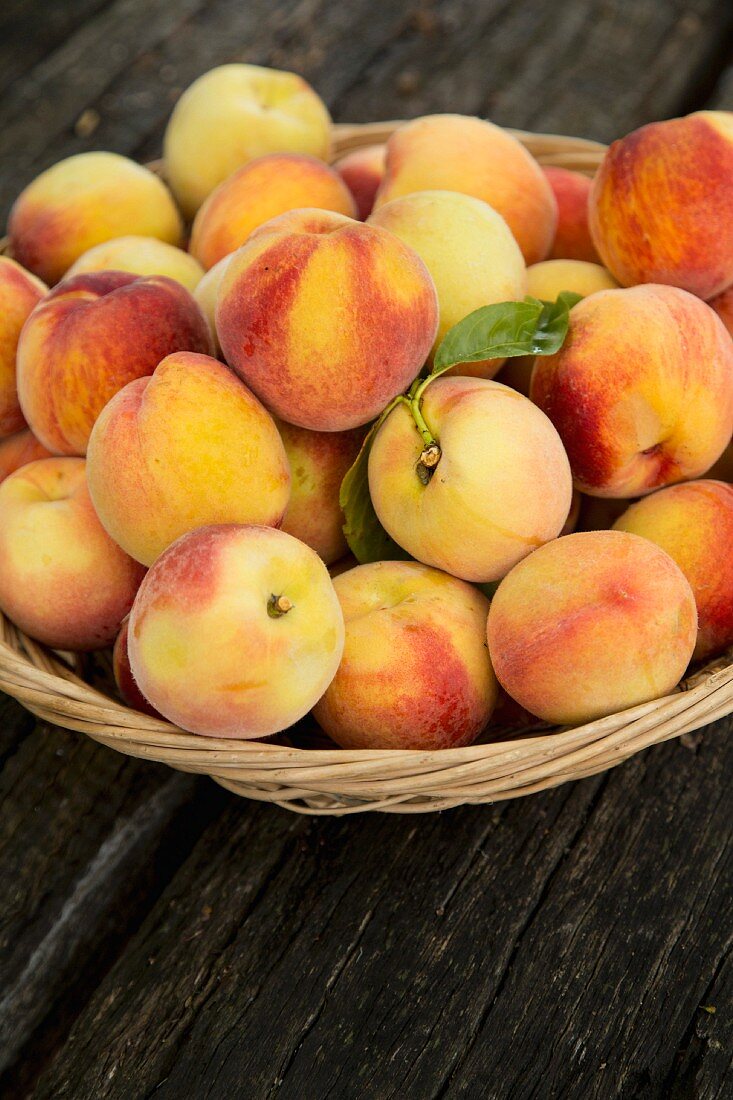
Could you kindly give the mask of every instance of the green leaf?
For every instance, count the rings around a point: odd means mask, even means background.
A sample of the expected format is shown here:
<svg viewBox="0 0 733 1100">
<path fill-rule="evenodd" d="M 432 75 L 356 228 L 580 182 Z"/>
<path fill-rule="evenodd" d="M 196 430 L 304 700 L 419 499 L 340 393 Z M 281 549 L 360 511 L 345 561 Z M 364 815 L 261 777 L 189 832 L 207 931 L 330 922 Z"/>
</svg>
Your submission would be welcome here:
<svg viewBox="0 0 733 1100">
<path fill-rule="evenodd" d="M 559 350 L 567 334 L 569 310 L 582 297 L 570 292 L 563 292 L 554 303 L 544 302 L 530 296 L 521 301 L 497 303 L 479 308 L 450 329 L 440 344 L 435 357 L 432 376 L 438 376 L 448 369 L 459 364 L 491 359 L 530 355 L 550 355 Z"/>
<path fill-rule="evenodd" d="M 360 564 L 385 560 L 407 560 L 411 557 L 385 531 L 376 514 L 369 491 L 368 474 L 368 462 L 372 444 L 379 428 L 393 408 L 404 399 L 400 396 L 391 402 L 371 427 L 363 442 L 360 452 L 342 481 L 339 498 L 345 521 L 343 529 L 348 545 Z"/>
</svg>

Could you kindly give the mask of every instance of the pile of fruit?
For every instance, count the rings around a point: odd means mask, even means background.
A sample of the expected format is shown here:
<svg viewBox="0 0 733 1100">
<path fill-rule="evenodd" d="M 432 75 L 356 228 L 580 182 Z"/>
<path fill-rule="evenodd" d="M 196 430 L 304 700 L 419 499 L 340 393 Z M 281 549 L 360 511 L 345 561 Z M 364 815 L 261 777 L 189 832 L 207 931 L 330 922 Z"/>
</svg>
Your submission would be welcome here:
<svg viewBox="0 0 733 1100">
<path fill-rule="evenodd" d="M 0 266 L 0 608 L 23 632 L 57 650 L 86 651 L 113 646 L 117 688 L 129 704 L 203 735 L 259 739 L 283 731 L 311 711 L 326 734 L 341 747 L 434 749 L 469 744 L 485 730 L 496 707 L 561 725 L 589 720 L 665 695 L 692 662 L 721 654 L 733 641 L 733 238 L 733 116 L 709 111 L 646 126 L 611 146 L 594 180 L 560 168 L 542 169 L 512 135 L 483 120 L 448 114 L 419 118 L 397 129 L 386 145 L 358 149 L 331 166 L 331 120 L 318 94 L 296 75 L 230 64 L 203 75 L 179 99 L 166 130 L 162 177 L 116 154 L 89 151 L 45 170 L 19 194 L 8 221 L 9 249 Z"/>
</svg>

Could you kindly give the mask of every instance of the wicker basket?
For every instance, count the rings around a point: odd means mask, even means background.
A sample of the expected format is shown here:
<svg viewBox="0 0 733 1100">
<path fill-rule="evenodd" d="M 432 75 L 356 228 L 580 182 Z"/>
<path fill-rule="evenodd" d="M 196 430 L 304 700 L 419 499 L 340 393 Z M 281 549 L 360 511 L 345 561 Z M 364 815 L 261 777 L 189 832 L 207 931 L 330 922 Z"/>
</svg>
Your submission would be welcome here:
<svg viewBox="0 0 733 1100">
<path fill-rule="evenodd" d="M 133 711 L 81 676 L 82 663 L 73 665 L 24 636 L 0 614 L 0 687 L 44 721 L 79 731 L 112 748 L 132 756 L 163 762 L 180 770 L 207 774 L 231 791 L 250 798 L 268 801 L 301 813 L 341 815 L 372 810 L 409 814 L 449 808 L 464 803 L 490 803 L 536 792 L 609 769 L 648 746 L 688 733 L 733 711 L 733 664 L 729 655 L 699 670 L 672 695 L 570 730 L 487 731 L 486 740 L 472 746 L 432 752 L 410 751 L 343 750 L 329 747 L 300 747 L 280 737 L 278 743 L 208 738 L 185 733 L 170 724 Z M 580 139 L 514 132 L 540 163 L 562 166 L 592 174 L 600 162 L 605 146 Z M 340 126 L 336 127 L 335 155 L 387 139 L 399 122 Z M 300 744 L 310 744 L 307 729 Z"/>
</svg>

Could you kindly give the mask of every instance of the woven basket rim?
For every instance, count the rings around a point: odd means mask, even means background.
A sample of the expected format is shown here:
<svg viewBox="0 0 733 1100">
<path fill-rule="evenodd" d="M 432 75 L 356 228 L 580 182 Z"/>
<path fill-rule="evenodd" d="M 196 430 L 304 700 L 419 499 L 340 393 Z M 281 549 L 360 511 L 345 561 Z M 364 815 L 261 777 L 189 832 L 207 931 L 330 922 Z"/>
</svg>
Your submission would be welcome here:
<svg viewBox="0 0 733 1100">
<path fill-rule="evenodd" d="M 733 711 L 733 664 L 728 653 L 696 672 L 667 696 L 571 729 L 536 728 L 463 747 L 428 751 L 409 749 L 371 750 L 289 746 L 265 741 L 213 738 L 186 733 L 169 723 L 138 712 L 87 683 L 64 659 L 25 636 L 0 612 L 0 689 L 10 694 L 43 720 L 85 733 L 96 740 L 129 755 L 166 763 L 181 770 L 208 774 L 227 789 L 251 798 L 269 801 L 300 813 L 341 815 L 372 810 L 406 813 L 445 809 L 460 804 L 498 801 L 542 790 L 613 767 L 647 746 L 685 734 Z M 511 130 L 539 162 L 594 174 L 606 146 L 587 139 Z M 396 121 L 335 125 L 332 161 L 360 147 L 385 141 L 402 122 Z M 161 172 L 160 161 L 149 166 Z"/>
</svg>

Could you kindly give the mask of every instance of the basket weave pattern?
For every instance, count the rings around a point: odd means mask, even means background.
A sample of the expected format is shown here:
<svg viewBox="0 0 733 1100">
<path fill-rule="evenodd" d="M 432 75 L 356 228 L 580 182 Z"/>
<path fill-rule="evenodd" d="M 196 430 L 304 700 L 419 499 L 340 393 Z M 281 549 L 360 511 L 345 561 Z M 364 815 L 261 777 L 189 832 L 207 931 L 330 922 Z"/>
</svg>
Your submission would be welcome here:
<svg viewBox="0 0 733 1100">
<path fill-rule="evenodd" d="M 31 640 L 0 614 L 0 688 L 44 721 L 81 732 L 110 747 L 132 756 L 162 762 L 184 771 L 207 774 L 229 790 L 246 797 L 271 802 L 301 813 L 341 815 L 369 810 L 408 813 L 445 809 L 464 803 L 487 803 L 529 794 L 610 769 L 646 747 L 688 733 L 733 712 L 733 666 L 730 655 L 713 662 L 690 678 L 672 695 L 567 731 L 531 733 L 516 730 L 513 738 L 432 752 L 409 750 L 343 750 L 335 748 L 304 748 L 274 743 L 202 737 L 183 732 L 167 722 L 138 713 L 86 681 L 65 660 Z M 540 162 L 593 174 L 606 147 L 581 139 L 513 132 Z M 335 126 L 335 157 L 360 147 L 385 141 L 399 122 Z"/>
</svg>

